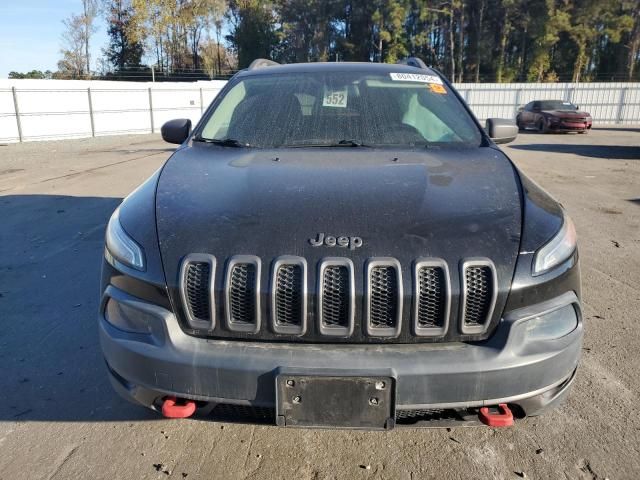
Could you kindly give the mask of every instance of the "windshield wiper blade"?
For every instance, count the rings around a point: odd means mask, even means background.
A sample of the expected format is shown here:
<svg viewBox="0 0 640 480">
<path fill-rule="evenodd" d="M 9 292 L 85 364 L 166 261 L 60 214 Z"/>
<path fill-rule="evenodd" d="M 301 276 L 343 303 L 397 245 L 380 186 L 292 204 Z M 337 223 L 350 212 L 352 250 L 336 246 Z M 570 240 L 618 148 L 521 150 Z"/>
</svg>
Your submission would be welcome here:
<svg viewBox="0 0 640 480">
<path fill-rule="evenodd" d="M 311 143 L 307 144 L 303 143 L 297 144 L 289 144 L 281 145 L 281 147 L 292 148 L 318 148 L 345 147 L 363 147 L 372 148 L 368 145 L 354 140 L 341 140 L 334 143 Z"/>
<path fill-rule="evenodd" d="M 344 139 L 337 142 L 337 144 L 331 146 L 336 146 L 355 147 L 368 147 L 368 145 L 364 144 L 364 143 L 349 139 Z"/>
<path fill-rule="evenodd" d="M 211 139 L 200 136 L 194 137 L 194 141 L 210 143 L 217 145 L 228 147 L 241 148 L 251 146 L 247 143 L 243 143 L 238 140 L 230 138 L 218 139 Z"/>
</svg>

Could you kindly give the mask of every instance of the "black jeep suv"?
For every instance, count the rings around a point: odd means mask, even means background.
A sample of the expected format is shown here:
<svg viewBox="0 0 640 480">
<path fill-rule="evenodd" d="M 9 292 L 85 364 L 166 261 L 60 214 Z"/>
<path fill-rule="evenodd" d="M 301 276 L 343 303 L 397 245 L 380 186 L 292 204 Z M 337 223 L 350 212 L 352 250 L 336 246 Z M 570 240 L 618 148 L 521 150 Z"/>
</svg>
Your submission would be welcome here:
<svg viewBox="0 0 640 480">
<path fill-rule="evenodd" d="M 161 169 L 122 202 L 107 226 L 99 327 L 102 348 L 114 388 L 128 399 L 172 417 L 201 416 L 291 426 L 387 429 L 397 425 L 440 425 L 459 422 L 504 426 L 558 404 L 566 397 L 578 366 L 583 332 L 580 305 L 580 277 L 574 225 L 559 204 L 518 170 L 496 144 L 514 139 L 518 127 L 501 119 L 488 119 L 486 132 L 447 80 L 415 58 L 401 64 L 333 63 L 278 65 L 263 59 L 231 78 L 192 131 L 189 120 L 175 120 L 163 125 L 163 139 L 181 145 Z"/>
</svg>

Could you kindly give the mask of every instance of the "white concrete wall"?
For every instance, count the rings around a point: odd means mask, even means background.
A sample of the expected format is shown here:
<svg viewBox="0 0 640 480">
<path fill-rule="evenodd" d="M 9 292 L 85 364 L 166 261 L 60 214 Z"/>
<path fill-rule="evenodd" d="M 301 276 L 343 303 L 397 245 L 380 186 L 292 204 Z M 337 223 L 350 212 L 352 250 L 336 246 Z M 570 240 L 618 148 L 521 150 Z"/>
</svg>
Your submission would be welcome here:
<svg viewBox="0 0 640 480">
<path fill-rule="evenodd" d="M 22 141 L 74 138 L 118 134 L 158 132 L 164 122 L 173 118 L 190 118 L 195 123 L 226 82 L 222 81 L 174 82 L 170 83 L 64 80 L 12 80 L 0 79 L 0 143 L 15 142 L 20 140 L 14 102 L 14 91 L 17 100 Z M 555 99 L 570 100 L 591 113 L 595 124 L 640 124 L 640 83 L 551 83 L 537 84 L 516 83 L 512 84 L 455 84 L 480 120 L 492 117 L 514 118 L 518 107 L 536 99 Z M 89 94 L 92 108 L 90 113 Z M 93 113 L 93 132 L 91 121 Z"/>
</svg>

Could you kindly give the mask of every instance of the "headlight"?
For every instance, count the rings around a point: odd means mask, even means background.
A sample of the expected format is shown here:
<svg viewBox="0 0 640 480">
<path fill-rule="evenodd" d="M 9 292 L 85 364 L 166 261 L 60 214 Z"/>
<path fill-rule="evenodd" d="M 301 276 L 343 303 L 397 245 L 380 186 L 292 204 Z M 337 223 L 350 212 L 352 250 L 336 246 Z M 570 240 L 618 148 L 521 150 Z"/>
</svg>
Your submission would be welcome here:
<svg viewBox="0 0 640 480">
<path fill-rule="evenodd" d="M 124 230 L 120 222 L 119 217 L 120 208 L 118 207 L 113 214 L 108 224 L 105 237 L 106 248 L 105 251 L 105 257 L 110 264 L 117 268 L 116 262 L 120 263 L 137 270 L 144 271 L 145 267 L 144 254 L 142 249 Z"/>
<path fill-rule="evenodd" d="M 533 275 L 539 275 L 545 272 L 567 260 L 574 253 L 577 244 L 575 227 L 570 218 L 565 213 L 563 224 L 559 232 L 545 245 L 537 251 L 534 260 Z"/>
</svg>

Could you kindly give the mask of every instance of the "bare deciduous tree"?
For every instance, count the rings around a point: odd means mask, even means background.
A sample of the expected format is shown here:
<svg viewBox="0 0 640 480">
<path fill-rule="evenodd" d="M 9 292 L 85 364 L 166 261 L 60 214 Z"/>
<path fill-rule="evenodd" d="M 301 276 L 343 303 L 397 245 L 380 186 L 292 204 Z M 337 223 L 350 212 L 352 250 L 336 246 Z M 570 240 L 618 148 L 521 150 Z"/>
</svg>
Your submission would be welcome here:
<svg viewBox="0 0 640 480">
<path fill-rule="evenodd" d="M 85 21 L 83 16 L 74 14 L 62 21 L 66 29 L 62 36 L 63 46 L 61 50 L 62 58 L 58 63 L 58 68 L 61 74 L 73 78 L 81 78 L 85 76 L 86 72 L 87 60 L 85 46 L 86 46 Z"/>
</svg>

